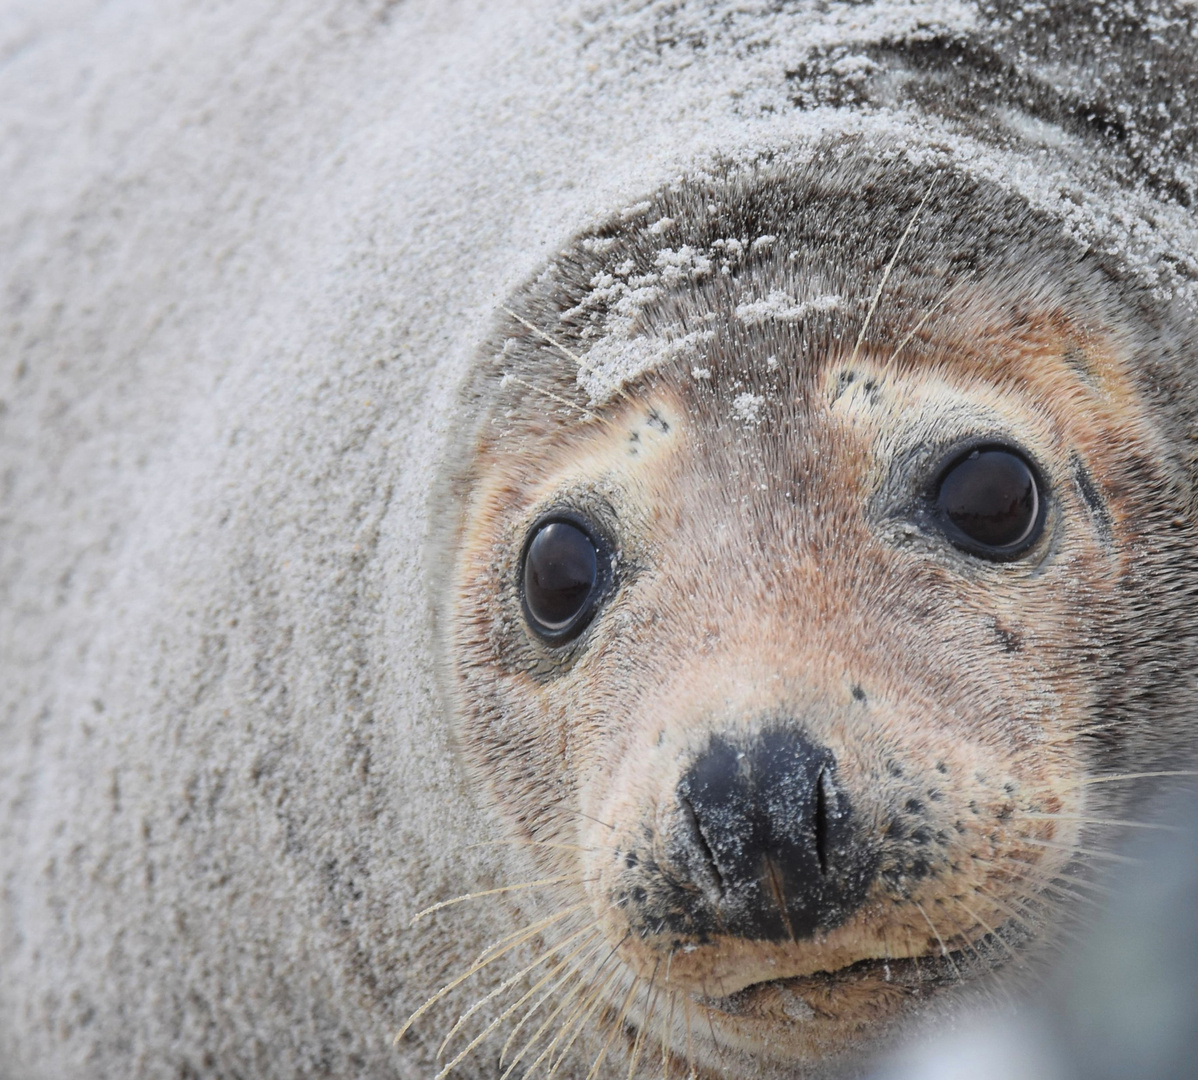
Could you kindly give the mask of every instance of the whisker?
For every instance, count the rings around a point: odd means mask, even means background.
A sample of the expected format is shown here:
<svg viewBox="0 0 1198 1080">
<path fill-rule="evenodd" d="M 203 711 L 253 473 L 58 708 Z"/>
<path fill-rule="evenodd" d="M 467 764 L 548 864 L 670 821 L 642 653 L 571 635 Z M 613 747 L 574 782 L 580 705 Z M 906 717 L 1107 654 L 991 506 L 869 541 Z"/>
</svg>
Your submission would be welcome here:
<svg viewBox="0 0 1198 1080">
<path fill-rule="evenodd" d="M 556 1074 L 578 1037 L 587 1025 L 604 1000 L 604 994 L 608 986 L 619 973 L 619 968 L 614 968 L 611 973 L 586 1001 L 591 1005 L 579 1020 L 569 1041 L 561 1052 L 545 1080 L 550 1080 Z M 631 936 L 630 930 L 613 949 L 604 962 L 605 964 Z M 555 1043 L 564 1036 L 573 1018 L 554 1041 Z"/>
<path fill-rule="evenodd" d="M 597 879 L 583 879 L 573 875 L 557 876 L 465 894 L 437 903 L 423 910 L 413 917 L 408 926 L 413 926 L 422 919 L 438 911 L 466 901 L 517 891 L 568 883 L 585 884 Z"/>
<path fill-rule="evenodd" d="M 670 1004 L 666 1027 L 666 1035 L 662 1042 L 662 1066 L 663 1076 L 668 1076 L 668 1071 L 671 1058 L 671 1044 L 673 1036 L 673 1027 L 675 1007 L 677 999 L 677 993 L 669 989 L 670 999 Z M 668 956 L 664 982 L 668 986 L 670 978 L 670 971 L 675 950 L 672 948 Z"/>
<path fill-rule="evenodd" d="M 959 928 L 955 930 L 955 934 L 962 939 L 963 947 L 970 952 L 981 970 L 990 966 L 974 943 L 966 935 L 965 931 Z M 982 925 L 963 903 L 958 896 L 949 896 L 948 900 L 957 904 Z"/>
<path fill-rule="evenodd" d="M 888 370 L 894 363 L 903 350 L 923 327 L 958 291 L 975 278 L 977 272 L 971 269 L 960 281 L 944 292 L 936 303 L 932 305 L 893 351 L 885 366 Z"/>
<path fill-rule="evenodd" d="M 614 832 L 617 831 L 616 826 L 593 816 L 580 811 L 572 811 L 573 816 L 582 818 L 603 826 Z"/>
<path fill-rule="evenodd" d="M 1153 823 L 1124 820 L 1095 818 L 1060 814 L 1048 814 L 1027 812 L 1020 815 L 1023 819 L 1038 820 L 1053 820 L 1068 821 L 1085 824 L 1123 828 L 1134 828 L 1175 832 L 1184 831 L 1179 827 L 1162 823 Z"/>
<path fill-rule="evenodd" d="M 647 1011 L 637 1038 L 634 1044 L 629 1067 L 628 1080 L 633 1080 L 650 1028 L 656 1003 L 661 989 L 654 990 L 660 965 L 660 958 L 655 963 L 652 975 L 649 982 L 646 994 Z"/>
<path fill-rule="evenodd" d="M 991 927 L 974 912 L 958 897 L 950 898 L 964 909 L 967 914 L 978 922 L 1005 951 L 1013 963 L 1026 969 L 1027 965 L 1026 959 L 1015 952 L 1007 942 Z M 993 961 L 982 957 L 980 952 L 972 943 L 968 943 L 969 949 L 977 959 L 980 973 L 994 969 Z M 1017 1002 L 1009 987 L 1000 982 L 992 983 L 992 990 L 1001 994 L 1007 1003 L 1013 1007 Z"/>
<path fill-rule="evenodd" d="M 690 1001 L 689 994 L 683 993 L 683 1001 L 685 1013 L 687 1058 L 688 1073 L 691 1080 L 696 1076 L 694 1063 L 692 1033 Z"/>
<path fill-rule="evenodd" d="M 1093 904 L 1099 904 L 1094 898 L 1081 893 L 1075 893 L 1065 886 L 1057 883 L 1062 879 L 1042 873 L 1036 874 L 1024 872 L 1014 869 L 1014 865 L 1024 866 L 1030 869 L 1038 869 L 1032 865 L 1016 859 L 1005 859 L 1000 862 L 974 855 L 974 859 L 979 862 L 996 867 L 1005 874 L 1027 883 L 1040 890 L 1052 889 L 1075 901 Z M 1076 877 L 1066 879 L 1073 884 L 1081 885 L 1108 893 L 1108 889 L 1095 883 Z"/>
<path fill-rule="evenodd" d="M 515 975 L 506 980 L 484 997 L 480 999 L 463 1014 L 459 1018 L 447 1034 L 437 1051 L 437 1057 L 441 1056 L 456 1033 L 481 1007 L 517 983 L 533 970 L 556 953 L 572 944 L 579 937 L 588 933 L 595 933 L 599 920 L 595 920 L 542 953 L 538 958 Z"/>
<path fill-rule="evenodd" d="M 1058 894 L 1058 897 L 1053 899 L 1054 904 L 1064 901 L 1072 903 L 1087 904 L 1094 908 L 1103 909 L 1103 905 L 1100 900 L 1082 893 L 1077 893 L 1054 882 L 1045 882 L 1040 887 L 1043 892 Z M 1110 895 L 1110 890 L 1104 890 L 1104 895 Z"/>
<path fill-rule="evenodd" d="M 1038 749 L 1048 746 L 1075 746 L 1079 738 L 1105 733 L 1111 730 L 1111 723 L 1106 720 L 1100 720 L 1092 723 L 1074 726 L 1069 728 L 1057 737 L 1044 740 L 1038 745 Z"/>
<path fill-rule="evenodd" d="M 705 1015 L 709 1025 L 709 1029 L 713 1044 L 719 1053 L 723 1056 L 723 1050 L 718 1041 L 714 1028 L 711 1009 L 704 1003 L 703 1007 Z M 709 997 L 705 980 L 702 984 L 702 988 L 704 999 Z"/>
<path fill-rule="evenodd" d="M 585 363 L 582 357 L 548 333 L 522 317 L 506 306 L 502 310 L 534 334 L 549 344 L 574 363 L 580 371 L 585 369 Z M 616 388 L 616 393 L 626 401 L 632 400 L 622 385 Z M 605 418 L 596 416 L 597 420 Z"/>
<path fill-rule="evenodd" d="M 606 944 L 601 935 L 599 940 L 591 945 L 589 953 L 585 955 L 576 968 L 570 969 L 548 989 L 544 995 L 524 1013 L 509 1035 L 500 1053 L 500 1065 L 502 1066 L 512 1045 L 519 1033 L 538 1009 L 572 977 L 581 977 L 583 965 Z M 551 978 L 572 960 L 576 953 L 561 962 L 548 977 L 540 981 L 533 989 L 533 994 L 546 981 Z"/>
<path fill-rule="evenodd" d="M 1131 865 L 1140 865 L 1140 860 L 1110 852 L 1106 852 L 1046 841 L 1022 835 L 1018 838 L 1020 843 L 1026 843 L 1052 850 L 1059 850 L 1067 853 Z"/>
<path fill-rule="evenodd" d="M 620 1009 L 612 1029 L 586 1076 L 586 1080 L 594 1080 L 614 1040 L 623 1028 L 627 1013 L 635 994 L 640 985 L 640 977 L 634 976 L 632 983 Z"/>
<path fill-rule="evenodd" d="M 585 363 L 581 357 L 549 334 L 521 316 L 505 305 L 502 310 L 534 334 L 553 346 L 568 359 L 572 361 L 581 369 L 585 367 Z"/>
<path fill-rule="evenodd" d="M 907 240 L 914 228 L 939 178 L 939 173 L 933 175 L 927 191 L 908 223 L 884 272 L 883 276 L 875 293 L 849 359 L 849 367 L 855 362 L 880 300 L 895 265 Z"/>
<path fill-rule="evenodd" d="M 585 978 L 579 970 L 576 974 L 580 980 L 569 990 L 555 1009 L 549 1014 L 541 1025 L 526 1042 L 502 1075 L 501 1080 L 506 1080 L 525 1055 L 539 1040 L 556 1018 L 587 985 Z M 525 1077 L 530 1076 L 546 1055 L 544 1051 L 524 1072 Z"/>
<path fill-rule="evenodd" d="M 940 946 L 942 957 L 947 960 L 956 975 L 958 982 L 964 981 L 959 970 L 951 957 L 939 932 L 931 920 L 923 906 L 917 901 L 912 898 L 912 901 L 927 923 Z"/>
<path fill-rule="evenodd" d="M 1005 856 L 1000 860 L 986 859 L 979 856 L 972 856 L 980 861 L 993 865 L 1002 867 L 1011 866 L 1019 866 L 1029 870 L 1040 871 L 1038 876 L 1027 875 L 1029 880 L 1050 881 L 1056 880 L 1063 875 L 1047 875 L 1039 864 L 1027 862 L 1013 857 Z M 1087 887 L 1109 895 L 1109 888 L 1086 878 L 1070 874 L 1067 879 L 1072 884 Z"/>
<path fill-rule="evenodd" d="M 494 951 L 503 947 L 503 952 L 527 940 L 554 923 L 591 906 L 589 901 L 584 901 L 567 908 L 553 915 L 548 916 L 529 927 L 525 927 L 506 936 L 484 949 L 477 958 L 477 962 L 481 963 L 490 955 L 492 959 L 501 954 Z"/>
<path fill-rule="evenodd" d="M 512 839 L 513 840 L 503 840 L 475 842 L 465 846 L 460 850 L 469 850 L 484 847 L 515 846 L 538 848 L 558 849 L 589 853 L 600 851 L 599 847 L 590 847 L 579 845 L 548 841 Z"/>
<path fill-rule="evenodd" d="M 563 1038 L 570 1032 L 570 1037 L 561 1050 L 545 1079 L 552 1080 L 565 1060 L 579 1036 L 586 1028 L 591 1018 L 603 1003 L 605 990 L 618 977 L 618 969 L 613 969 L 598 987 L 594 988 L 563 1027 L 547 1049 L 550 1055 Z"/>
<path fill-rule="evenodd" d="M 447 1065 L 437 1075 L 436 1080 L 442 1080 L 462 1061 L 500 1024 L 519 1008 L 521 1004 L 530 997 L 543 982 L 552 977 L 552 973 L 531 989 L 519 1000 L 487 1026 L 480 1034 Z M 445 1042 L 448 1042 L 448 1035 Z M 580 948 L 585 947 L 585 943 Z"/>
<path fill-rule="evenodd" d="M 619 946 L 627 939 L 627 935 L 620 943 L 610 949 L 602 961 L 586 976 L 580 970 L 578 983 L 572 988 L 559 1006 L 555 1009 L 527 1042 L 504 1074 L 501 1080 L 505 1080 L 515 1066 L 530 1049 L 536 1044 L 552 1022 L 575 997 L 586 990 L 589 981 L 595 978 L 615 953 Z M 567 1021 L 566 1027 L 561 1029 L 545 1049 L 525 1071 L 524 1076 L 530 1076 L 561 1039 L 562 1035 L 577 1014 L 577 1009 Z"/>
<path fill-rule="evenodd" d="M 983 886 L 975 886 L 976 891 L 1004 910 L 1009 916 L 1024 927 L 1030 933 L 1038 935 L 1042 928 L 1030 923 L 1023 913 Z"/>
<path fill-rule="evenodd" d="M 597 414 L 543 387 L 538 386 L 509 372 L 503 372 L 503 379 L 511 381 L 531 391 L 541 394 L 551 400 L 581 414 L 588 419 L 593 420 L 598 419 Z"/>
<path fill-rule="evenodd" d="M 467 979 L 513 949 L 549 925 L 588 906 L 587 902 L 575 906 L 542 921 L 513 941 L 489 956 L 484 952 L 485 959 L 481 958 L 464 973 L 451 981 L 436 992 L 410 1016 L 393 1039 L 393 1043 L 398 1043 L 416 1021 L 434 1005 Z"/>
<path fill-rule="evenodd" d="M 1034 918 L 1022 905 L 1017 909 L 993 893 L 981 887 L 977 887 L 977 891 L 1008 913 L 1013 920 L 1019 923 L 1031 934 L 1038 937 L 1042 935 L 1043 928 L 1038 928 L 1026 918 L 1024 914 Z M 1057 924 L 1054 929 L 1056 933 L 1076 944 L 1084 944 L 1084 940 L 1077 934 Z"/>
<path fill-rule="evenodd" d="M 1076 781 L 1079 786 L 1087 786 L 1097 784 L 1107 783 L 1149 778 L 1170 777 L 1191 777 L 1198 776 L 1198 771 L 1186 770 L 1170 770 L 1163 771 L 1117 774 L 1087 778 Z"/>
<path fill-rule="evenodd" d="M 988 924 L 984 919 L 969 907 L 958 897 L 953 898 L 970 917 L 974 919 L 1009 956 L 1017 964 L 1026 967 L 1026 960 L 1017 954 L 1005 940 L 998 933 L 996 929 Z M 978 886 L 978 892 L 983 891 Z M 988 892 L 982 894 L 988 896 Z"/>
</svg>

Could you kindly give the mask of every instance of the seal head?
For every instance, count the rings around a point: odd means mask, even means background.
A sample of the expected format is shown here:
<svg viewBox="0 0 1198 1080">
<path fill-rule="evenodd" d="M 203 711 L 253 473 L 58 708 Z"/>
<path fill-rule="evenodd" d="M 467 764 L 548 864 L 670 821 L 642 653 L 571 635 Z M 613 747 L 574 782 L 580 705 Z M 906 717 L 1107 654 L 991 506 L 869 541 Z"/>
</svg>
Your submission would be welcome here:
<svg viewBox="0 0 1198 1080">
<path fill-rule="evenodd" d="M 711 1074 L 842 1066 L 933 1005 L 938 1013 L 1027 976 L 1051 951 L 1086 880 L 1097 825 L 1127 811 L 1128 786 L 1093 780 L 1154 767 L 1193 653 L 1192 586 L 1176 570 L 1194 540 L 1194 494 L 1176 434 L 1183 419 L 1153 398 L 1153 382 L 1181 358 L 1163 316 L 1114 266 L 1076 247 L 1017 197 L 952 172 L 844 143 L 819 146 L 805 162 L 732 169 L 678 183 L 578 240 L 507 305 L 471 384 L 452 488 L 442 605 L 446 681 L 462 753 L 514 836 L 513 877 L 552 882 L 526 908 L 567 1001 L 526 1050 L 594 1027 L 604 1054 L 613 1044 Z"/>
</svg>

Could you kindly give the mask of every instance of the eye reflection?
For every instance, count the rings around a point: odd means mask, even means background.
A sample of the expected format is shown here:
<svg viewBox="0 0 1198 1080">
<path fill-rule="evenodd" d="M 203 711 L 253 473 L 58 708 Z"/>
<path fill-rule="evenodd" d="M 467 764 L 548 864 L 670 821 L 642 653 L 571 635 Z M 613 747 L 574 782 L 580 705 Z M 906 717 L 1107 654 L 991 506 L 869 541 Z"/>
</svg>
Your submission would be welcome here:
<svg viewBox="0 0 1198 1080">
<path fill-rule="evenodd" d="M 1036 474 L 1026 460 L 1013 449 L 997 446 L 976 449 L 952 462 L 939 478 L 936 503 L 950 540 L 971 553 L 994 560 L 1011 557 L 1032 546 L 1043 528 L 1042 498 Z"/>
<path fill-rule="evenodd" d="M 525 553 L 522 578 L 525 613 L 533 630 L 546 637 L 556 640 L 568 640 L 584 628 L 593 613 L 597 597 L 600 573 L 598 545 L 591 535 L 576 523 L 562 519 L 542 523 L 533 534 Z"/>
</svg>

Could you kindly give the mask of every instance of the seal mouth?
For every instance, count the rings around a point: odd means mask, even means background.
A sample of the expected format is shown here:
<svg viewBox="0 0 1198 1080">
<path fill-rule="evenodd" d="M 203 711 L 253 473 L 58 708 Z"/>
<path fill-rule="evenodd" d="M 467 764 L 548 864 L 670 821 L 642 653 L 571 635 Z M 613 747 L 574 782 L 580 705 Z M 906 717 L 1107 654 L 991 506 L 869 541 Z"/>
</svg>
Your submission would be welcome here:
<svg viewBox="0 0 1198 1080">
<path fill-rule="evenodd" d="M 727 995 L 697 998 L 698 1002 L 711 1010 L 741 1020 L 843 1019 L 843 1006 L 845 997 L 923 997 L 956 987 L 999 968 L 1012 959 L 1014 946 L 1005 924 L 996 931 L 957 949 L 900 958 L 865 958 L 836 969 L 755 982 Z"/>
<path fill-rule="evenodd" d="M 762 1012 L 763 999 L 779 991 L 801 995 L 805 992 L 823 992 L 852 983 L 880 981 L 902 989 L 929 989 L 960 981 L 952 965 L 965 954 L 963 949 L 941 956 L 926 955 L 918 957 L 886 960 L 865 959 L 832 971 L 818 971 L 810 974 L 755 982 L 727 996 L 699 998 L 700 1004 L 731 1017 L 745 1017 Z"/>
</svg>

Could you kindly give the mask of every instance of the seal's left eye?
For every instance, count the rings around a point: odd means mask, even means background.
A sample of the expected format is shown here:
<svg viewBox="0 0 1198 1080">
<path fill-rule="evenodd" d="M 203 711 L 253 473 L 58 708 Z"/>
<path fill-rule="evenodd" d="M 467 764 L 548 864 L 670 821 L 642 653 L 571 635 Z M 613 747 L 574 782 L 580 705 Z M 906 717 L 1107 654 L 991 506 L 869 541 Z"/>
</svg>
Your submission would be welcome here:
<svg viewBox="0 0 1198 1080">
<path fill-rule="evenodd" d="M 575 522 L 554 519 L 536 528 L 527 546 L 523 562 L 522 589 L 525 612 L 531 627 L 539 635 L 555 642 L 566 640 L 581 632 L 590 620 L 598 598 L 601 573 L 599 546 L 593 537 Z"/>
</svg>

